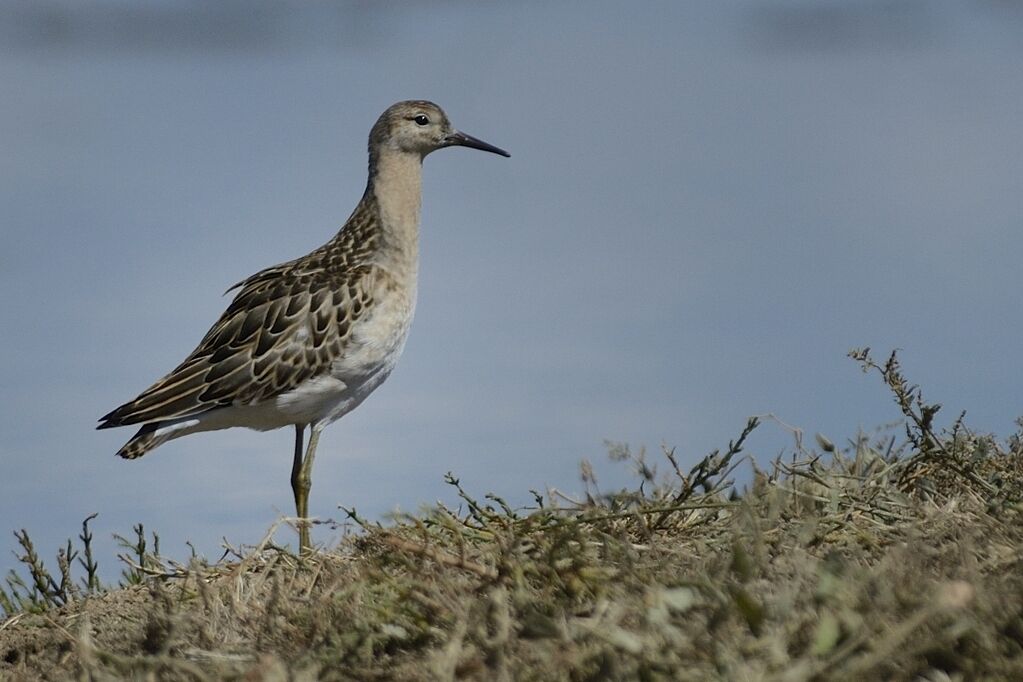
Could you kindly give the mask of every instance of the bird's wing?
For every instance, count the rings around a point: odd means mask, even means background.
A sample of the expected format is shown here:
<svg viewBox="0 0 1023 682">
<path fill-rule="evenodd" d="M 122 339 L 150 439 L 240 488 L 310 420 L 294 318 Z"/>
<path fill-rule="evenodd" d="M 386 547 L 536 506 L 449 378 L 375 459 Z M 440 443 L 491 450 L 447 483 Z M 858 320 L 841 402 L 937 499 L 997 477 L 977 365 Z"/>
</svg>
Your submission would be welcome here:
<svg viewBox="0 0 1023 682">
<path fill-rule="evenodd" d="M 354 321 L 370 307 L 371 279 L 377 274 L 371 264 L 344 268 L 304 268 L 299 260 L 263 270 L 239 284 L 240 292 L 196 348 L 179 366 L 137 397 L 101 418 L 99 428 L 147 423 L 190 416 L 227 405 L 252 404 L 289 391 L 306 380 L 328 371 L 333 360 L 342 355 Z"/>
</svg>

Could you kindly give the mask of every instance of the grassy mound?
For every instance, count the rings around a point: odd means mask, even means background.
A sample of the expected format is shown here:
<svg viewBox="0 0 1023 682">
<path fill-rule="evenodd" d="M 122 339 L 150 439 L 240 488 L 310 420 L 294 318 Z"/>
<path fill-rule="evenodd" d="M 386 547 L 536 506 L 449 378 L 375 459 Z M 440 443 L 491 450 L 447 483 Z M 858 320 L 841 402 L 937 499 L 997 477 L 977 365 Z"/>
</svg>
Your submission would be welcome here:
<svg viewBox="0 0 1023 682">
<path fill-rule="evenodd" d="M 759 423 L 751 419 L 737 440 L 685 472 L 669 450 L 658 465 L 622 446 L 612 452 L 638 471 L 637 488 L 604 495 L 592 490 L 581 500 L 538 494 L 532 510 L 514 510 L 493 495 L 478 500 L 451 479 L 463 502 L 460 509 L 439 508 L 383 526 L 348 514 L 359 528 L 334 551 L 299 557 L 274 544 L 272 532 L 263 543 L 215 564 L 174 564 L 137 541 L 123 589 L 103 590 L 89 573 L 76 588 L 69 579 L 74 548 L 62 552 L 61 579 L 50 576 L 31 550 L 26 548 L 27 580 L 10 579 L 1 604 L 9 616 L 0 626 L 0 674 L 49 679 L 327 680 L 930 680 L 1023 679 L 1023 448 L 1017 435 L 1005 443 L 969 432 L 960 420 L 939 434 L 933 425 L 937 410 L 901 377 L 895 356 L 878 366 L 865 351 L 854 354 L 866 370 L 880 372 L 906 416 L 906 437 L 859 437 L 842 449 L 820 437 L 808 448 L 797 435 L 794 451 L 762 471 L 742 455 L 743 442 Z M 740 493 L 732 483 L 737 467 L 753 467 L 753 483 Z"/>
</svg>

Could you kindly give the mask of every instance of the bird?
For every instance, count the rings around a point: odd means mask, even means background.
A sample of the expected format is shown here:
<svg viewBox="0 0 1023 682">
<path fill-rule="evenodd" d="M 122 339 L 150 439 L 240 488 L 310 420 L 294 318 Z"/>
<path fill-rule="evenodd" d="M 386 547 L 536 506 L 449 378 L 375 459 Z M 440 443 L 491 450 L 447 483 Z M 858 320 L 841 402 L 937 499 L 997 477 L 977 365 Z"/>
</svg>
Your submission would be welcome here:
<svg viewBox="0 0 1023 682">
<path fill-rule="evenodd" d="M 239 427 L 265 431 L 291 426 L 296 430 L 290 481 L 296 509 L 300 553 L 311 551 L 308 507 L 312 467 L 322 429 L 357 407 L 389 376 L 403 351 L 416 306 L 422 165 L 425 156 L 441 148 L 460 146 L 509 157 L 510 153 L 454 128 L 443 110 L 428 100 L 406 100 L 389 106 L 370 129 L 368 175 L 365 192 L 347 221 L 329 241 L 304 256 L 259 271 L 229 289 L 238 293 L 192 352 L 180 364 L 132 400 L 100 417 L 98 429 L 138 425 L 140 430 L 115 454 L 126 459 L 136 459 L 171 440 L 199 432 Z"/>
</svg>

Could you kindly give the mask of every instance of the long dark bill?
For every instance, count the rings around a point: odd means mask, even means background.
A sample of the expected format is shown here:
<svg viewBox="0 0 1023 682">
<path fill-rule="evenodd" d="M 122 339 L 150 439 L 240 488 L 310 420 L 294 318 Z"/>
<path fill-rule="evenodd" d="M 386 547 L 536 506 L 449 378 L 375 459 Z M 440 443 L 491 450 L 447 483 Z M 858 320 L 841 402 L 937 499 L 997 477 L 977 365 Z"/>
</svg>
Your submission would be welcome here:
<svg viewBox="0 0 1023 682">
<path fill-rule="evenodd" d="M 493 153 L 506 157 L 510 157 L 509 153 L 499 148 L 474 137 L 458 131 L 448 135 L 445 141 L 447 146 L 463 146 Z"/>
</svg>

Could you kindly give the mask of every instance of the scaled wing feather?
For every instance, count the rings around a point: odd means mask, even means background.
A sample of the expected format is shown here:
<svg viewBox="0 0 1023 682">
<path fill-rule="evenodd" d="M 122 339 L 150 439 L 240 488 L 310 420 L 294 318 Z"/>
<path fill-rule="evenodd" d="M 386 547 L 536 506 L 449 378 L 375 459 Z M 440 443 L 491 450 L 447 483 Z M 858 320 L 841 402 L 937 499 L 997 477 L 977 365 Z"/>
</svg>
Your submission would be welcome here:
<svg viewBox="0 0 1023 682">
<path fill-rule="evenodd" d="M 102 418 L 100 428 L 146 423 L 190 416 L 227 405 L 257 403 L 293 389 L 304 381 L 328 371 L 333 360 L 343 353 L 351 323 L 366 307 L 365 300 L 344 296 L 341 304 L 351 308 L 339 311 L 336 306 L 341 291 L 366 291 L 364 279 L 372 275 L 372 267 L 367 265 L 343 269 L 297 269 L 294 261 L 259 272 L 240 284 L 241 289 L 228 308 L 195 349 L 180 365 L 132 401 L 116 409 Z"/>
</svg>

